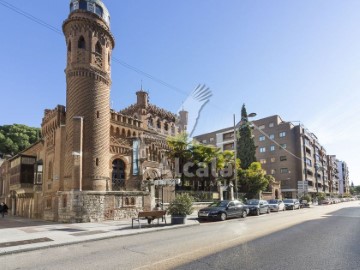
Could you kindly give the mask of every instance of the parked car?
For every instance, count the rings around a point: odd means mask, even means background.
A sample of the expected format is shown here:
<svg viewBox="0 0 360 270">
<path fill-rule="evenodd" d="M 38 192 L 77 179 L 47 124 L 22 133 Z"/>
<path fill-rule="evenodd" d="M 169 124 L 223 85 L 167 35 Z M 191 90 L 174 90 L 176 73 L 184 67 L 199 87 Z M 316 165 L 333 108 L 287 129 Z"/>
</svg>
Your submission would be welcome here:
<svg viewBox="0 0 360 270">
<path fill-rule="evenodd" d="M 325 200 L 321 200 L 320 204 L 323 205 L 329 205 L 333 203 L 332 200 L 328 199 L 323 199 Z"/>
<path fill-rule="evenodd" d="M 207 207 L 199 210 L 198 213 L 198 218 L 201 219 L 213 219 L 225 221 L 228 218 L 236 217 L 240 217 L 244 218 L 249 214 L 249 210 L 248 207 L 241 202 L 237 200 L 224 200 L 216 202 L 215 202 L 211 204 Z"/>
<path fill-rule="evenodd" d="M 273 200 L 268 200 L 269 208 L 270 206 L 270 211 L 274 211 L 277 212 L 281 211 L 285 211 L 285 205 L 283 201 L 281 200 L 275 199 L 271 199 Z"/>
<path fill-rule="evenodd" d="M 285 206 L 287 210 L 289 209 L 291 210 L 300 209 L 300 203 L 298 199 L 285 199 L 284 202 Z"/>
<path fill-rule="evenodd" d="M 268 202 L 265 200 L 252 199 L 246 201 L 246 204 L 250 211 L 250 214 L 259 215 L 263 213 L 270 213 L 270 208 Z"/>
<path fill-rule="evenodd" d="M 306 200 L 301 200 L 300 203 L 300 208 L 310 208 L 310 202 L 309 202 Z"/>
</svg>

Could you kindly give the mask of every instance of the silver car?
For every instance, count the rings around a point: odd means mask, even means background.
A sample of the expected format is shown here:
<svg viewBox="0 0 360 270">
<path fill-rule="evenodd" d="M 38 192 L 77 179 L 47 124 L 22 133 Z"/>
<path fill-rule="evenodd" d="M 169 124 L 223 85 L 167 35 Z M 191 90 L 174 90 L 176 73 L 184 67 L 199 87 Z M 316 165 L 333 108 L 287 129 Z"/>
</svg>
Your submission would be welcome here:
<svg viewBox="0 0 360 270">
<path fill-rule="evenodd" d="M 271 199 L 273 200 L 268 200 L 269 206 L 271 211 L 275 212 L 284 211 L 285 211 L 286 208 L 284 202 L 281 200 L 275 199 Z"/>
</svg>

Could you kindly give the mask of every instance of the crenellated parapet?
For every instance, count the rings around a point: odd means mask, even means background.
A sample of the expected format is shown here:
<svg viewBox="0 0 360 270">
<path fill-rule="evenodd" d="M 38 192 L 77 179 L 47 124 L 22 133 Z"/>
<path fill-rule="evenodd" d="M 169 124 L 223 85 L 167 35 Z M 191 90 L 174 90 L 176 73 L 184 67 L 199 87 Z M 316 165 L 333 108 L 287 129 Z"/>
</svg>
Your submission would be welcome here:
<svg viewBox="0 0 360 270">
<path fill-rule="evenodd" d="M 134 117 L 120 113 L 121 112 L 116 112 L 112 110 L 111 113 L 111 121 L 115 124 L 123 125 L 134 128 L 141 128 L 142 126 L 142 121 L 139 120 Z"/>
<path fill-rule="evenodd" d="M 42 134 L 45 138 L 46 137 L 51 134 L 58 128 L 62 125 L 65 125 L 66 119 L 66 113 L 65 106 L 61 105 L 58 105 L 54 110 L 46 109 L 44 112 L 44 116 L 42 120 L 41 129 Z"/>
</svg>

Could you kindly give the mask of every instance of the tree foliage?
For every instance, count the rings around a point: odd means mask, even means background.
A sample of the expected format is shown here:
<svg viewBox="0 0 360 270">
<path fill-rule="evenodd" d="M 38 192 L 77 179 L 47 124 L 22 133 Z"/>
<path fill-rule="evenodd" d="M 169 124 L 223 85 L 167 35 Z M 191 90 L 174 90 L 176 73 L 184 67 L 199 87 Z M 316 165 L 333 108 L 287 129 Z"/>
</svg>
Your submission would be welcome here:
<svg viewBox="0 0 360 270">
<path fill-rule="evenodd" d="M 214 146 L 210 145 L 205 145 L 195 141 L 189 142 L 188 136 L 185 132 L 173 137 L 169 137 L 167 140 L 170 149 L 167 156 L 176 164 L 177 163 L 179 167 L 178 171 L 181 175 L 182 179 L 184 179 L 184 168 L 186 168 L 188 173 L 194 174 L 193 179 L 202 180 L 213 180 L 214 174 L 234 163 L 234 154 L 230 151 L 226 151 L 222 152 Z M 200 171 L 207 172 L 200 175 L 195 172 L 202 172 Z M 186 166 L 190 164 L 190 166 Z"/>
<path fill-rule="evenodd" d="M 261 164 L 258 162 L 252 162 L 248 169 L 241 169 L 238 171 L 240 190 L 241 192 L 246 194 L 246 198 L 251 199 L 251 198 L 255 198 L 260 191 L 265 191 L 268 187 L 269 183 L 269 179 L 271 181 L 273 180 L 267 176 L 264 171 L 261 167 Z"/>
<path fill-rule="evenodd" d="M 184 193 L 176 196 L 176 197 L 170 204 L 168 208 L 168 213 L 171 215 L 178 215 L 183 216 L 192 214 L 193 210 L 194 210 L 193 205 L 192 206 L 194 200 L 193 197 L 186 193 Z"/>
<path fill-rule="evenodd" d="M 247 112 L 244 104 L 242 107 L 241 114 L 241 120 L 239 129 L 237 133 L 237 147 L 236 152 L 237 150 L 237 156 L 241 161 L 241 168 L 244 169 L 248 169 L 250 165 L 254 162 L 256 162 L 256 158 L 255 156 L 256 152 L 256 148 L 253 137 L 252 136 L 252 132 L 248 118 Z"/>
<path fill-rule="evenodd" d="M 357 186 L 351 185 L 350 190 L 351 195 L 360 195 L 360 186 Z"/>
<path fill-rule="evenodd" d="M 0 153 L 6 155 L 10 155 L 12 156 L 20 152 L 28 147 L 39 139 L 40 129 L 38 128 L 34 128 L 19 124 L 12 125 L 8 125 L 0 126 Z"/>
</svg>

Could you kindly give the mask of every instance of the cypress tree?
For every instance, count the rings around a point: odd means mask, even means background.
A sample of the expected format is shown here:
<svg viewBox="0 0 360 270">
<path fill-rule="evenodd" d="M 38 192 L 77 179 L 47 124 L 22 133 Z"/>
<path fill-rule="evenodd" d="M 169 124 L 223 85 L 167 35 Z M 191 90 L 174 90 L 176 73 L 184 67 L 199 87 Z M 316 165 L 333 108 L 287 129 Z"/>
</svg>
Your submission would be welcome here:
<svg viewBox="0 0 360 270">
<path fill-rule="evenodd" d="M 248 116 L 246 111 L 245 104 L 243 104 L 241 111 L 241 120 L 239 128 L 237 134 L 237 156 L 240 160 L 241 161 L 240 165 L 242 169 L 248 169 L 251 164 L 251 163 L 256 162 L 256 158 L 255 156 L 256 152 L 256 148 L 252 134 L 251 126 L 248 120 Z"/>
</svg>

